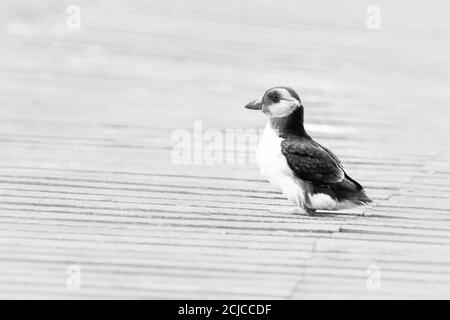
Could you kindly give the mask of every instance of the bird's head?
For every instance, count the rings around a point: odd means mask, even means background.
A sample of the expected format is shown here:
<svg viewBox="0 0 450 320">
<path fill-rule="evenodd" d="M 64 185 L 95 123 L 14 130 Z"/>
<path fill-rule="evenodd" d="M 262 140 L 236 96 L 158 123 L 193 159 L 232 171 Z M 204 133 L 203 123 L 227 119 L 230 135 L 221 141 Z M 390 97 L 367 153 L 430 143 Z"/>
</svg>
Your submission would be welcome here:
<svg viewBox="0 0 450 320">
<path fill-rule="evenodd" d="M 255 110 L 260 110 L 270 118 L 283 118 L 288 116 L 298 109 L 303 107 L 302 106 L 300 99 L 297 93 L 292 89 L 288 87 L 275 87 L 266 91 L 262 98 L 263 99 L 257 99 L 247 104 L 244 108 Z"/>
</svg>

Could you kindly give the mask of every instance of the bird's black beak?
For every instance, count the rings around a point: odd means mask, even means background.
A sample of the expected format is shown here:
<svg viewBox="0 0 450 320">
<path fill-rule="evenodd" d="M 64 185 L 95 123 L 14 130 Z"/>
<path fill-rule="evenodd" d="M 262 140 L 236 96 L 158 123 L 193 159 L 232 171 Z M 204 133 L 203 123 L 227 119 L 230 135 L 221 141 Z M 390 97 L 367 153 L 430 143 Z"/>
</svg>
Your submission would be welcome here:
<svg viewBox="0 0 450 320">
<path fill-rule="evenodd" d="M 245 108 L 253 110 L 261 110 L 263 106 L 263 104 L 259 99 L 255 99 L 255 100 L 249 103 L 245 106 Z"/>
</svg>

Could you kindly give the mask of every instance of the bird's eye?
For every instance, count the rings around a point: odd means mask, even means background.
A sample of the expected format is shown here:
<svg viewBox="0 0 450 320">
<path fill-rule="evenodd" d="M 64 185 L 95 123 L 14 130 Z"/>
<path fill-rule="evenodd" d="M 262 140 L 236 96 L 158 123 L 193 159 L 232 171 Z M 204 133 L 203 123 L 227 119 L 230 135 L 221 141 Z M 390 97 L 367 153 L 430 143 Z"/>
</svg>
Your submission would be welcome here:
<svg viewBox="0 0 450 320">
<path fill-rule="evenodd" d="M 270 96 L 270 99 L 274 102 L 278 102 L 280 100 L 280 96 L 278 92 L 274 91 L 272 92 L 271 92 L 269 96 Z"/>
</svg>

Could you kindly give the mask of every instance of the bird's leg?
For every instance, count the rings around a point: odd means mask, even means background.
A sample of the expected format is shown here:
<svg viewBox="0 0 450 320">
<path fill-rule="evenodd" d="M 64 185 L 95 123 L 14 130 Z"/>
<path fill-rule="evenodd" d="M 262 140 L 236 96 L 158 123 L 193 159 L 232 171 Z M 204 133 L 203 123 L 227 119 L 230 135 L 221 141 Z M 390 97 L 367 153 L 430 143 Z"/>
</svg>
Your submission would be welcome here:
<svg viewBox="0 0 450 320">
<path fill-rule="evenodd" d="M 308 206 L 311 206 L 311 195 L 313 190 L 312 190 L 313 188 L 311 184 L 305 184 L 304 193 L 304 197 L 305 201 L 304 208 L 305 213 L 309 215 L 313 215 L 316 211 L 316 209 L 309 208 Z"/>
</svg>

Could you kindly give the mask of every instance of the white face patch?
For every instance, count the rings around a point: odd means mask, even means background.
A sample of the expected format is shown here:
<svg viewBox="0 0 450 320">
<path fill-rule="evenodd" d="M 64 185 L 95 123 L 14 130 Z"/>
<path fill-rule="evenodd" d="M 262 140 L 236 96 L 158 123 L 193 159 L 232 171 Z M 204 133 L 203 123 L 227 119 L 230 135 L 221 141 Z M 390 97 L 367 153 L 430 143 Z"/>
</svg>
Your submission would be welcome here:
<svg viewBox="0 0 450 320">
<path fill-rule="evenodd" d="M 288 116 L 299 107 L 300 103 L 297 99 L 293 98 L 287 90 L 282 88 L 275 89 L 280 95 L 280 101 L 276 103 L 272 103 L 264 105 L 263 112 L 270 117 L 280 118 Z"/>
<path fill-rule="evenodd" d="M 267 107 L 268 111 L 268 112 L 265 113 L 269 115 L 269 116 L 278 118 L 290 116 L 289 115 L 298 107 L 298 103 L 295 101 L 289 101 L 281 100 L 280 102 L 271 104 Z"/>
</svg>

